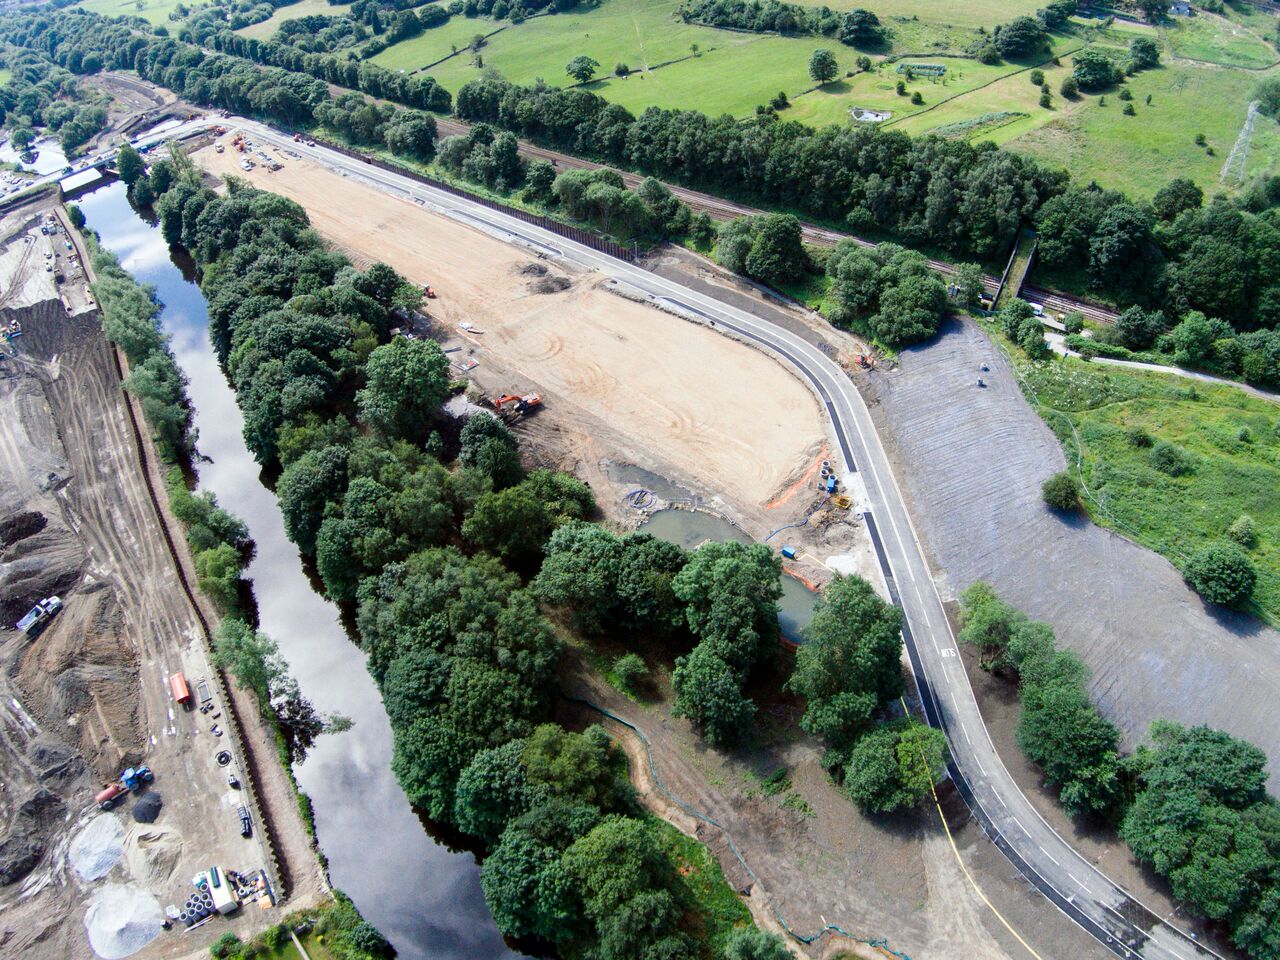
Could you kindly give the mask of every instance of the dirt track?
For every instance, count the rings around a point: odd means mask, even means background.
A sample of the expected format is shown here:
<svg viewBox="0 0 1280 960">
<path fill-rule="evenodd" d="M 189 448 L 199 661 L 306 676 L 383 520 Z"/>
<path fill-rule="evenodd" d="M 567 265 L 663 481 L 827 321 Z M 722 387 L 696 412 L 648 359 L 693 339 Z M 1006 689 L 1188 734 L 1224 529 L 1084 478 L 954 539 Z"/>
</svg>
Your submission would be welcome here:
<svg viewBox="0 0 1280 960">
<path fill-rule="evenodd" d="M 193 157 L 213 172 L 236 175 L 302 203 L 320 233 L 361 260 L 382 259 L 412 280 L 435 284 L 441 297 L 428 303 L 433 319 L 471 343 L 474 357 L 484 366 L 488 355 L 548 394 L 548 407 L 567 402 L 631 438 L 647 452 L 646 462 L 672 465 L 685 475 L 714 483 L 726 497 L 748 505 L 763 504 L 816 455 L 824 436 L 814 396 L 793 376 L 766 356 L 681 319 L 608 293 L 593 273 L 568 273 L 552 265 L 545 277 L 520 272 L 537 258 L 475 230 L 302 161 L 283 159 L 284 169 L 273 174 L 259 166 L 246 175 L 237 166 L 238 154 L 204 149 Z M 535 290 L 556 275 L 569 282 L 566 289 L 544 294 Z M 460 329 L 468 321 L 483 334 Z"/>
</svg>

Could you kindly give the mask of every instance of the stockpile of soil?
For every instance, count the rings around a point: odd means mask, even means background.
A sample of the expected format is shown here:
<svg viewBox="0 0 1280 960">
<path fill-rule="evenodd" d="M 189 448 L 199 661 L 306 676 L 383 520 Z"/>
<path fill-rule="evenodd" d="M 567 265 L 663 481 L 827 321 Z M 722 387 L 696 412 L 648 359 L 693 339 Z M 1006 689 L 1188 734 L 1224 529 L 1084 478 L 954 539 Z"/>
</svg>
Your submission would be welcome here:
<svg viewBox="0 0 1280 960">
<path fill-rule="evenodd" d="M 125 840 L 125 858 L 130 873 L 135 882 L 148 889 L 156 889 L 166 885 L 172 876 L 182 852 L 182 840 L 176 831 L 163 827 L 148 825 L 137 825 L 131 829 Z"/>
<path fill-rule="evenodd" d="M 532 282 L 530 286 L 531 291 L 538 294 L 549 294 L 561 292 L 570 288 L 572 284 L 567 277 L 560 275 L 549 275 Z"/>
<path fill-rule="evenodd" d="M 11 884 L 24 877 L 36 866 L 46 847 L 46 837 L 51 827 L 62 818 L 65 805 L 61 799 L 43 787 L 18 807 L 10 833 L 0 843 L 0 886 Z"/>
<path fill-rule="evenodd" d="M 92 900 L 85 916 L 84 922 L 90 944 L 97 955 L 105 960 L 121 960 L 139 951 L 152 941 L 161 931 L 164 918 L 159 902 L 152 896 L 134 885 L 111 884 L 102 888 Z"/>
<path fill-rule="evenodd" d="M 136 822 L 149 824 L 154 822 L 159 815 L 163 802 L 160 794 L 152 791 L 140 798 L 134 805 L 132 811 L 133 818 Z"/>
</svg>

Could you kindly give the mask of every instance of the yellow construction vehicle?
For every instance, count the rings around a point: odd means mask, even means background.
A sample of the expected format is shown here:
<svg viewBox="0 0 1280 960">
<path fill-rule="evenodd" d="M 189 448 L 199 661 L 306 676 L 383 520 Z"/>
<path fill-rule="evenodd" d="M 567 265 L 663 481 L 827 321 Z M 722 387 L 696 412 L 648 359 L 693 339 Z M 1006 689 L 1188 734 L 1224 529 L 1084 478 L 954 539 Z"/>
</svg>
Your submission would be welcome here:
<svg viewBox="0 0 1280 960">
<path fill-rule="evenodd" d="M 841 509 L 848 510 L 852 504 L 851 498 L 844 494 L 835 494 L 832 499 L 835 506 Z"/>
</svg>

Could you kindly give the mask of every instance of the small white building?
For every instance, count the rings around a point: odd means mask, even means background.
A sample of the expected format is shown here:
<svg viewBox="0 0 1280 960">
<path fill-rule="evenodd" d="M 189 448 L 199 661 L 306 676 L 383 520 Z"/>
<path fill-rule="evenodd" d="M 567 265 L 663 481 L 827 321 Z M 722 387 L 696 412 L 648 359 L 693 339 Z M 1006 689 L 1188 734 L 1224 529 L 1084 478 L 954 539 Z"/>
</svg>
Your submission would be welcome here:
<svg viewBox="0 0 1280 960">
<path fill-rule="evenodd" d="M 219 867 L 214 866 L 209 868 L 205 875 L 207 883 L 206 888 L 212 896 L 214 909 L 220 914 L 225 915 L 235 912 L 240 906 L 240 901 L 238 895 L 223 871 Z"/>
</svg>

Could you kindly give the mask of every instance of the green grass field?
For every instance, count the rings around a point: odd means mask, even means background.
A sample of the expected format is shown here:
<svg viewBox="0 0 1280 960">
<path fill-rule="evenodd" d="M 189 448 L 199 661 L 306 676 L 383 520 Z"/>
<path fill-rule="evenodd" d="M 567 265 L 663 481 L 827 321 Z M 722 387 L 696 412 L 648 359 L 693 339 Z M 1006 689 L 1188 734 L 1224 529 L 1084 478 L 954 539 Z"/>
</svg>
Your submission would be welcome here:
<svg viewBox="0 0 1280 960">
<path fill-rule="evenodd" d="M 1057 114 L 1029 130 L 1002 129 L 992 138 L 1010 148 L 1065 168 L 1080 180 L 1096 179 L 1102 186 L 1123 189 L 1139 197 L 1149 197 L 1173 176 L 1188 176 L 1209 193 L 1218 189 L 1220 171 L 1244 122 L 1248 100 L 1261 75 L 1250 71 L 1229 70 L 1186 63 L 1175 63 L 1131 77 L 1127 85 L 1134 95 L 1135 117 L 1121 114 L 1123 103 L 1111 92 L 1104 107 L 1096 96 L 1083 97 L 1073 104 L 1056 97 Z M 1277 171 L 1280 154 L 1280 128 L 1272 119 L 1258 118 L 1249 157 L 1248 176 Z M 1213 155 L 1194 143 L 1198 133 L 1204 133 Z"/>
<path fill-rule="evenodd" d="M 1070 171 L 1074 176 L 1148 197 L 1173 176 L 1189 175 L 1208 192 L 1219 189 L 1218 175 L 1241 127 L 1254 85 L 1268 72 L 1244 68 L 1273 62 L 1277 54 L 1258 37 L 1274 20 L 1247 7 L 1230 7 L 1227 18 L 1208 15 L 1179 19 L 1160 30 L 1136 23 L 1075 20 L 1066 33 L 1050 38 L 1060 64 L 1042 64 L 1052 96 L 1049 108 L 1039 106 L 1040 90 L 1029 82 L 1028 63 L 983 65 L 975 61 L 938 56 L 949 69 L 942 80 L 919 77 L 907 82 L 906 96 L 896 94 L 896 67 L 886 64 L 848 78 L 859 52 L 831 39 L 750 34 L 685 24 L 674 17 L 677 0 L 601 0 L 598 6 L 509 25 L 481 48 L 479 60 L 467 51 L 431 69 L 430 74 L 452 91 L 492 68 L 514 82 L 566 85 L 565 63 L 582 53 L 600 62 L 599 79 L 588 88 L 636 113 L 652 105 L 747 117 L 782 90 L 793 101 L 782 117 L 814 125 L 850 122 L 854 106 L 892 113 L 887 125 L 915 136 L 931 132 L 1004 145 Z M 887 0 L 869 5 L 894 32 L 894 50 L 928 63 L 932 54 L 964 49 L 977 30 L 1036 9 L 1032 2 L 984 0 L 962 5 L 942 0 Z M 1096 95 L 1066 101 L 1058 90 L 1071 68 L 1070 54 L 1088 41 L 1123 51 L 1137 35 L 1162 39 L 1164 65 L 1127 80 L 1137 116 L 1124 116 L 1116 88 L 1101 105 Z M 442 58 L 498 25 L 489 19 L 454 17 L 448 24 L 381 52 L 373 62 L 391 69 L 415 70 Z M 1259 122 L 1250 154 L 1249 175 L 1275 171 L 1280 153 L 1280 129 L 1271 119 Z M 819 47 L 835 53 L 842 78 L 817 90 L 806 73 L 809 55 Z M 324 0 L 304 0 L 277 13 L 282 20 Z M 624 79 L 612 75 L 619 61 L 636 71 Z M 1213 66 L 1176 58 L 1216 58 L 1229 66 Z M 244 32 L 262 36 L 274 28 L 262 23 Z M 1213 153 L 1193 143 L 1203 132 Z M 836 0 L 837 8 L 855 5 L 854 0 Z M 909 102 L 916 91 L 924 104 Z"/>
<path fill-rule="evenodd" d="M 1280 460 L 1280 405 L 1250 396 L 1237 389 L 1190 381 L 1179 377 L 1126 370 L 1070 359 L 1059 362 L 1021 365 L 1021 371 L 1046 420 L 1065 444 L 1068 462 L 1075 463 L 1078 435 L 1086 486 L 1096 500 L 1088 504 L 1093 519 L 1166 556 L 1179 567 L 1200 547 L 1224 537 L 1228 526 L 1241 514 L 1249 514 L 1257 524 L 1260 539 L 1250 554 L 1259 572 L 1254 597 L 1272 623 L 1280 619 Z M 1186 452 L 1195 464 L 1191 474 L 1171 477 L 1152 466 L 1150 448 L 1135 445 L 1129 434 L 1138 429 L 1156 440 L 1167 440 Z"/>
<path fill-rule="evenodd" d="M 1178 57 L 1237 67 L 1254 68 L 1267 67 L 1277 63 L 1280 58 L 1275 49 L 1261 39 L 1250 27 L 1204 12 L 1194 17 L 1178 17 L 1160 31 L 1167 44 Z"/>
<path fill-rule="evenodd" d="M 349 5 L 331 5 L 325 0 L 298 0 L 300 1 L 277 9 L 269 19 L 236 31 L 241 36 L 263 40 L 271 38 L 282 23 L 287 20 L 300 18 L 304 16 L 317 15 L 337 16 L 349 10 Z"/>
<path fill-rule="evenodd" d="M 141 17 L 153 24 L 167 24 L 169 15 L 178 5 L 181 0 L 86 0 L 78 6 L 107 17 L 124 16 L 134 16 Z"/>
<path fill-rule="evenodd" d="M 443 25 L 430 29 L 413 39 L 394 45 L 372 58 L 371 62 L 388 69 L 413 71 L 449 55 L 455 46 L 459 49 L 465 48 L 477 34 L 488 34 L 501 24 L 486 18 L 471 18 L 455 16 Z M 481 49 L 482 58 L 489 56 L 489 47 Z M 471 55 L 464 52 L 463 56 L 469 63 Z M 506 29 L 518 29 L 507 23 Z M 438 75 L 438 71 L 433 69 L 432 76 Z"/>
<path fill-rule="evenodd" d="M 797 0 L 808 6 L 828 6 L 835 10 L 847 10 L 860 7 L 871 10 L 885 23 L 892 17 L 918 17 L 921 21 L 962 27 L 993 26 L 1021 15 L 1031 15 L 1045 3 L 1040 0 L 953 0 Z"/>
<path fill-rule="evenodd" d="M 605 0 L 599 7 L 579 12 L 532 18 L 493 37 L 481 52 L 484 67 L 494 67 L 513 82 L 530 83 L 539 77 L 559 86 L 572 82 L 565 74 L 565 65 L 574 57 L 583 53 L 601 63 L 600 75 L 611 74 L 619 61 L 636 70 L 690 55 L 694 43 L 704 52 L 756 43 L 767 38 L 682 23 L 674 17 L 677 0 Z M 456 57 L 430 72 L 446 88 L 454 90 L 482 72 L 469 57 Z M 427 33 L 408 42 L 428 51 L 440 49 Z M 686 105 L 710 110 L 685 90 Z M 803 49 L 804 64 L 815 44 L 809 43 Z M 402 44 L 383 53 L 379 60 L 394 53 Z M 417 58 L 424 63 L 435 58 Z"/>
</svg>

